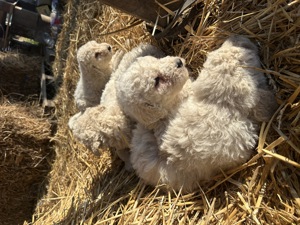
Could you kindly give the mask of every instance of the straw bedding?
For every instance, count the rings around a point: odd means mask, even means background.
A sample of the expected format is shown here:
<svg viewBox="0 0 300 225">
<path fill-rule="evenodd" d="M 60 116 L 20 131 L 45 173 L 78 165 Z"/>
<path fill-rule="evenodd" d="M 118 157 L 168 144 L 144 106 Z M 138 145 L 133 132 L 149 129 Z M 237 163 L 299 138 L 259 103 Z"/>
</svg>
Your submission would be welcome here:
<svg viewBox="0 0 300 225">
<path fill-rule="evenodd" d="M 281 224 L 300 224 L 300 186 L 299 182 L 300 128 L 299 124 L 300 114 L 300 2 L 280 0 L 262 1 L 219 1 L 209 0 L 201 2 L 198 15 L 185 26 L 187 34 L 172 40 L 163 39 L 156 41 L 152 38 L 142 22 L 109 7 L 104 7 L 97 1 L 90 0 L 83 3 L 73 0 L 66 5 L 65 22 L 58 44 L 58 50 L 55 71 L 57 77 L 63 76 L 63 84 L 57 99 L 58 132 L 55 137 L 56 158 L 50 174 L 48 192 L 36 207 L 32 223 L 37 224 Z M 76 50 L 84 43 L 92 39 L 112 44 L 117 49 L 129 50 L 141 42 L 150 42 L 156 44 L 169 54 L 182 56 L 186 59 L 191 71 L 195 76 L 202 65 L 208 52 L 218 47 L 231 34 L 243 34 L 260 44 L 262 68 L 270 80 L 270 84 L 276 89 L 276 96 L 280 106 L 270 122 L 262 124 L 256 152 L 248 163 L 219 175 L 210 183 L 202 185 L 197 192 L 188 194 L 161 191 L 157 188 L 145 186 L 135 175 L 124 171 L 122 162 L 117 158 L 115 152 L 107 150 L 101 157 L 94 156 L 83 146 L 75 140 L 67 127 L 68 118 L 76 112 L 72 97 L 79 75 L 76 60 Z"/>
<path fill-rule="evenodd" d="M 2 93 L 5 94 L 18 93 L 26 96 L 33 95 L 38 95 L 40 90 L 40 77 L 41 71 L 42 57 L 38 56 L 29 56 L 21 53 L 15 52 L 5 52 L 7 53 L 0 52 L 0 88 Z"/>
<path fill-rule="evenodd" d="M 49 142 L 50 136 L 50 123 L 44 118 L 39 118 L 43 111 L 36 105 L 16 103 L 12 104 L 7 100 L 1 98 L 0 113 L 0 194 L 0 223 L 3 225 L 22 224 L 24 220 L 30 220 L 38 197 L 45 184 L 45 178 L 50 168 L 50 160 L 53 153 L 50 148 Z"/>
</svg>

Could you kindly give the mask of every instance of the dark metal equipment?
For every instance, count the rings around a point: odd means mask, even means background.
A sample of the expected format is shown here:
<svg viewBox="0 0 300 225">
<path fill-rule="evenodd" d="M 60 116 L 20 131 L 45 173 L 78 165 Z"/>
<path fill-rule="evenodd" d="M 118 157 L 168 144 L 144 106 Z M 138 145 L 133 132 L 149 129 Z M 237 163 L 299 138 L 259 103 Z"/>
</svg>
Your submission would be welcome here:
<svg viewBox="0 0 300 225">
<path fill-rule="evenodd" d="M 9 43 L 9 37 L 13 35 L 17 35 L 31 39 L 41 43 L 45 42 L 44 41 L 44 33 L 50 33 L 50 16 L 44 15 L 37 12 L 34 7 L 30 7 L 31 5 L 26 2 L 22 4 L 17 4 L 20 2 L 11 2 L 0 0 L 0 48 L 6 48 Z"/>
</svg>

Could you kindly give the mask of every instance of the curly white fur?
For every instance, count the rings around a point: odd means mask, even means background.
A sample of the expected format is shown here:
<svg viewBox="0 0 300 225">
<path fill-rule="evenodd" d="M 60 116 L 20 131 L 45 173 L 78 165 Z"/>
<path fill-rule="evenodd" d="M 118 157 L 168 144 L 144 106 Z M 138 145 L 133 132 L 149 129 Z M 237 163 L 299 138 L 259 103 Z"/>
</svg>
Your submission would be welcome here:
<svg viewBox="0 0 300 225">
<path fill-rule="evenodd" d="M 112 72 L 112 66 L 111 62 L 112 56 L 112 48 L 109 44 L 105 43 L 100 43 L 100 44 L 95 41 L 89 41 L 78 49 L 77 55 L 77 59 L 79 66 L 80 73 L 80 77 L 76 87 L 74 95 L 75 103 L 78 109 L 82 112 L 88 107 L 97 106 L 100 102 L 101 95 L 104 88 L 109 79 Z"/>
<path fill-rule="evenodd" d="M 204 67 L 195 82 L 188 86 L 184 86 L 182 91 L 186 92 L 187 87 L 191 89 L 186 100 L 181 101 L 178 107 L 171 111 L 162 122 L 158 124 L 151 130 L 147 125 L 148 114 L 144 115 L 145 102 L 149 105 L 156 105 L 161 102 L 158 112 L 158 116 L 168 99 L 163 99 L 166 93 L 177 93 L 182 85 L 182 80 L 169 84 L 167 92 L 162 92 L 162 97 L 153 80 L 155 76 L 150 79 L 151 74 L 143 75 L 147 70 L 142 70 L 146 65 L 140 64 L 140 76 L 127 76 L 128 80 L 126 85 L 119 85 L 120 93 L 120 100 L 125 111 L 140 123 L 134 131 L 131 147 L 131 163 L 137 174 L 147 183 L 152 185 L 163 184 L 178 190 L 182 188 L 184 192 L 195 190 L 201 182 L 211 179 L 215 174 L 246 162 L 249 158 L 256 144 L 259 122 L 270 118 L 277 105 L 273 95 L 267 88 L 265 78 L 262 73 L 254 68 L 260 67 L 259 59 L 256 46 L 246 38 L 238 36 L 230 38 L 218 49 L 208 54 Z M 165 109 L 168 110 L 171 103 L 167 102 Z M 171 102 L 177 96 L 171 94 Z M 131 86 L 134 90 L 128 88 L 127 83 Z M 142 110 L 137 109 L 140 103 Z M 150 118 L 149 122 L 152 123 L 154 119 Z M 168 68 L 174 64 L 170 63 Z M 151 113 L 156 116 L 156 112 Z"/>
<path fill-rule="evenodd" d="M 69 125 L 72 130 L 75 137 L 82 142 L 95 153 L 97 154 L 99 147 L 109 147 L 117 149 L 118 154 L 125 162 L 129 160 L 129 153 L 128 148 L 132 135 L 132 131 L 135 125 L 133 121 L 122 112 L 117 100 L 115 83 L 117 78 L 122 77 L 130 65 L 143 56 L 150 55 L 157 57 L 162 57 L 163 53 L 155 47 L 149 44 L 141 44 L 124 55 L 115 72 L 111 76 L 111 78 L 105 87 L 101 99 L 100 105 L 95 107 L 89 108 L 81 115 L 77 116 L 79 117 L 74 116 L 74 122 L 69 123 Z"/>
<path fill-rule="evenodd" d="M 185 60 L 179 57 L 174 57 L 168 56 L 159 59 L 151 56 L 138 58 L 128 69 L 123 75 L 116 80 L 118 101 L 126 115 L 147 127 L 152 129 L 160 124 L 161 121 L 166 118 L 187 95 L 187 91 L 185 92 L 181 91 L 188 79 L 188 71 L 185 66 Z M 190 83 L 189 80 L 187 87 Z"/>
</svg>

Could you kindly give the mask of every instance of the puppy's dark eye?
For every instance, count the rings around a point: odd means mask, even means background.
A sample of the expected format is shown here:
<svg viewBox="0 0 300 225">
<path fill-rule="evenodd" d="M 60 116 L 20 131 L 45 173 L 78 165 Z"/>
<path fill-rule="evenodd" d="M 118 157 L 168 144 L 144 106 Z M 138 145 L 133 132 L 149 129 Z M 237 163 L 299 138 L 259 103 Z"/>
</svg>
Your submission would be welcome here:
<svg viewBox="0 0 300 225">
<path fill-rule="evenodd" d="M 155 80 L 155 87 L 158 87 L 160 81 L 160 77 L 156 77 Z"/>
<path fill-rule="evenodd" d="M 108 51 L 111 51 L 111 46 L 108 46 Z"/>
<path fill-rule="evenodd" d="M 176 62 L 176 66 L 177 68 L 181 68 L 183 65 L 183 63 L 181 59 L 177 59 Z"/>
</svg>

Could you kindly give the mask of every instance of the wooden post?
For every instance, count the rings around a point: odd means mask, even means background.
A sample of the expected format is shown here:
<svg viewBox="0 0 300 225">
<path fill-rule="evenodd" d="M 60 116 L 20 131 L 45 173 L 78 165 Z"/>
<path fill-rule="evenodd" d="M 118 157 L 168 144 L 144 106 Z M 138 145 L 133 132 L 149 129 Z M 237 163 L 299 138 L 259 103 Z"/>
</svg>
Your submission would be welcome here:
<svg viewBox="0 0 300 225">
<path fill-rule="evenodd" d="M 42 105 L 44 108 L 49 107 L 55 107 L 55 105 L 53 101 L 52 100 L 48 100 L 47 95 L 47 79 L 49 80 L 53 80 L 54 82 L 54 78 L 53 77 L 46 74 L 45 69 L 44 61 L 43 60 L 41 67 L 41 87 L 40 100 L 42 103 Z"/>
</svg>

